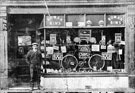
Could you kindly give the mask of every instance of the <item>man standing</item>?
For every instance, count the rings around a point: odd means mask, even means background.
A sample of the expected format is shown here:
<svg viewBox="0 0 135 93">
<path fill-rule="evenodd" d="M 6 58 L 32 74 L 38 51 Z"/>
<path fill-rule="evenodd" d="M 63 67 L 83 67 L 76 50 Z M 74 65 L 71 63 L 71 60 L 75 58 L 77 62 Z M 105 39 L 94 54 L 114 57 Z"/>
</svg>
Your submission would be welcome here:
<svg viewBox="0 0 135 93">
<path fill-rule="evenodd" d="M 37 85 L 39 90 L 40 88 L 40 79 L 41 71 L 42 57 L 41 53 L 38 48 L 38 44 L 37 43 L 33 43 L 32 46 L 32 50 L 29 50 L 29 51 L 26 56 L 26 60 L 30 67 L 30 80 L 31 90 L 35 89 L 34 88 L 34 82 L 36 78 Z"/>
</svg>

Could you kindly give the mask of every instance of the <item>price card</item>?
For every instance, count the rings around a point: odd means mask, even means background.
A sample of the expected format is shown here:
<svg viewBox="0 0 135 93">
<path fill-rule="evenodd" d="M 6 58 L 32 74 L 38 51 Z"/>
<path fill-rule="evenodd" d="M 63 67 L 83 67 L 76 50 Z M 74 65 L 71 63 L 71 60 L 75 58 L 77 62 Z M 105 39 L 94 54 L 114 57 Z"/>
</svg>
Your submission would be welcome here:
<svg viewBox="0 0 135 93">
<path fill-rule="evenodd" d="M 53 47 L 46 47 L 47 54 L 53 54 L 54 50 L 53 51 Z"/>
<path fill-rule="evenodd" d="M 67 46 L 61 46 L 61 49 L 62 53 L 66 53 L 67 52 L 66 47 Z"/>
<path fill-rule="evenodd" d="M 100 50 L 100 46 L 98 45 L 93 44 L 91 47 L 92 49 L 90 50 L 95 51 L 99 52 Z"/>
<path fill-rule="evenodd" d="M 122 55 L 122 49 L 118 49 L 120 50 L 118 51 L 119 55 Z"/>
<path fill-rule="evenodd" d="M 85 26 L 85 22 L 78 22 L 78 26 L 80 27 L 84 27 Z"/>
<path fill-rule="evenodd" d="M 54 51 L 55 50 L 59 50 L 59 46 L 53 46 Z"/>
<path fill-rule="evenodd" d="M 106 49 L 106 46 L 105 45 L 101 45 L 101 49 Z"/>
<path fill-rule="evenodd" d="M 66 22 L 66 26 L 68 27 L 72 27 L 73 25 L 73 23 L 71 22 Z"/>
</svg>

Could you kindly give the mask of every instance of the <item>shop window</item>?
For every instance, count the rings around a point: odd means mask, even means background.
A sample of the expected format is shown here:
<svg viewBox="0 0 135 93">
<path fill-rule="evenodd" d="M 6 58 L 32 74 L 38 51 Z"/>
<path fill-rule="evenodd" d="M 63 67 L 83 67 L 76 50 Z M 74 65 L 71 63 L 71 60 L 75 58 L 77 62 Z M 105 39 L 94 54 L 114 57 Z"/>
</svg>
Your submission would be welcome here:
<svg viewBox="0 0 135 93">
<path fill-rule="evenodd" d="M 97 15 L 98 14 L 94 15 L 86 15 L 86 25 L 87 27 L 92 26 L 104 26 L 105 24 L 104 17 L 103 13 L 101 16 L 101 14 Z"/>
<path fill-rule="evenodd" d="M 66 25 L 67 27 L 72 26 L 76 26 L 80 27 L 85 26 L 85 21 L 83 13 L 81 16 L 81 14 L 79 15 L 66 15 Z"/>
<path fill-rule="evenodd" d="M 72 29 L 74 28 L 61 28 L 63 29 L 58 28 L 52 29 L 54 28 L 50 29 L 46 29 L 46 36 L 45 34 L 46 39 L 44 43 L 46 43 L 46 57 L 45 55 L 46 61 L 46 65 L 44 65 L 45 70 L 46 68 L 46 73 L 63 73 L 67 72 L 78 73 L 83 73 L 104 72 L 113 72 L 115 71 L 120 72 L 124 72 L 124 66 L 125 60 L 124 62 L 125 56 L 124 58 L 125 52 L 125 37 L 124 32 L 125 34 L 124 28 L 93 28 L 89 29 L 83 28 L 85 29 L 78 28 Z M 42 34 L 44 34 L 42 30 Z M 44 51 L 44 50 L 45 49 L 41 50 Z"/>
</svg>

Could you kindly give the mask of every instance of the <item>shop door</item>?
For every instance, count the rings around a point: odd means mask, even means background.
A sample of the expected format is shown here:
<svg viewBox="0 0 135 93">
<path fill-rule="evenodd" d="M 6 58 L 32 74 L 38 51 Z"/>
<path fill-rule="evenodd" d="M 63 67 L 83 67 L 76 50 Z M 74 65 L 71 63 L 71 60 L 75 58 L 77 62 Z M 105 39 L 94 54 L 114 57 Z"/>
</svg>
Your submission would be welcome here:
<svg viewBox="0 0 135 93">
<path fill-rule="evenodd" d="M 0 31 L 0 88 L 2 89 L 7 87 L 7 69 L 8 71 L 7 67 L 8 69 L 7 64 L 7 32 L 5 31 Z"/>
</svg>

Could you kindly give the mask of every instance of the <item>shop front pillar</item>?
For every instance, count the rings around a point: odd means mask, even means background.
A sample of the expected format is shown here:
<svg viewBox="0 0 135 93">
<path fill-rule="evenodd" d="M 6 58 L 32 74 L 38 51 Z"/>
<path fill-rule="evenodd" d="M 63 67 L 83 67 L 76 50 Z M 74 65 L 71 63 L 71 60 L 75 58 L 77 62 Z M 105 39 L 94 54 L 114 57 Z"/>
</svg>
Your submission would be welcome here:
<svg viewBox="0 0 135 93">
<path fill-rule="evenodd" d="M 7 58 L 7 17 L 6 6 L 0 6 L 0 90 L 3 89 L 7 88 L 8 83 L 7 82 L 8 78 L 7 80 L 8 76 L 8 74 L 7 71 L 8 73 L 7 69 L 8 71 L 7 67 L 8 69 L 7 63 L 8 65 Z"/>
<path fill-rule="evenodd" d="M 127 50 L 128 53 L 128 57 L 127 55 L 128 59 L 127 62 L 128 60 L 128 67 L 129 81 L 129 86 L 130 88 L 134 88 L 135 90 L 135 13 L 134 8 L 135 10 L 135 5 L 129 5 L 128 8 L 127 23 L 126 21 L 127 25 L 127 35 L 128 33 L 127 42 L 128 40 L 127 44 L 128 42 L 127 48 L 128 46 L 128 52 Z"/>
</svg>

